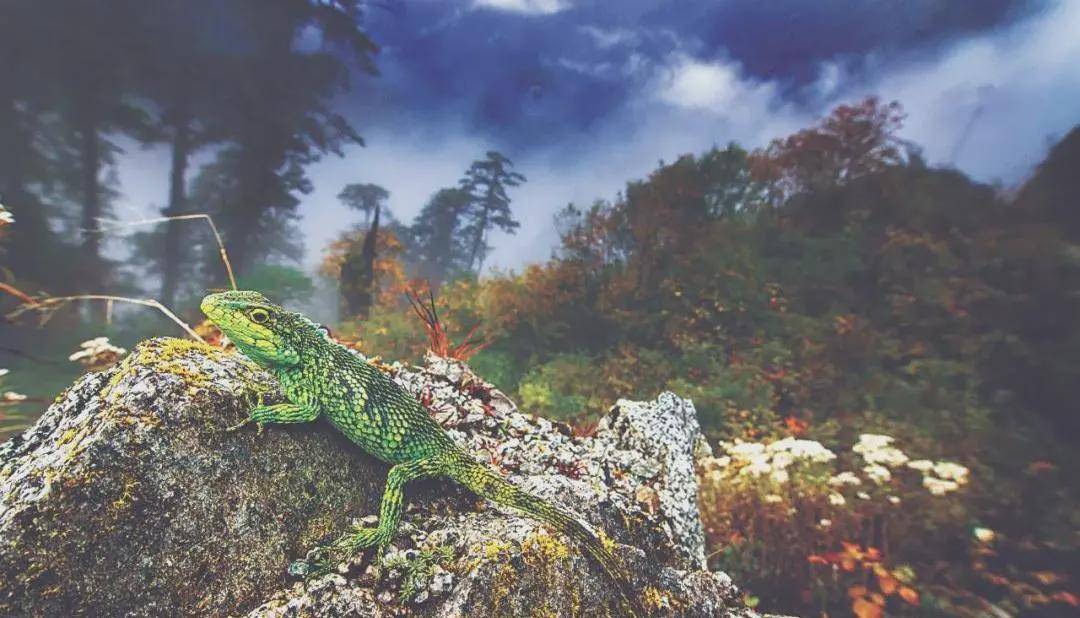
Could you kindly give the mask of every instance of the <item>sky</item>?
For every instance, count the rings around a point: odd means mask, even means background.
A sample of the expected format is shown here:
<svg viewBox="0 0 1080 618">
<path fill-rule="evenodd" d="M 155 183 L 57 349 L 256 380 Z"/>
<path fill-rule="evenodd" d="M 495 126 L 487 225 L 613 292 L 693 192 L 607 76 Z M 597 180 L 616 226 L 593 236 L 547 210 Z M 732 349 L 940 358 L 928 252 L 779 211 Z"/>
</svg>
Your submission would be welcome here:
<svg viewBox="0 0 1080 618">
<path fill-rule="evenodd" d="M 378 77 L 354 76 L 352 89 L 337 104 L 365 139 L 366 146 L 348 149 L 344 158 L 330 156 L 308 168 L 316 190 L 302 197 L 300 209 L 309 267 L 317 263 L 326 244 L 359 216 L 338 203 L 335 196 L 346 183 L 374 182 L 390 190 L 389 208 L 397 218 L 409 222 L 437 189 L 455 184 L 471 161 L 493 148 L 510 157 L 529 181 L 509 194 L 521 226 L 516 235 L 494 234 L 490 268 L 513 269 L 549 258 L 558 239 L 551 217 L 566 204 L 613 198 L 627 181 L 644 177 L 661 162 L 733 141 L 753 149 L 811 124 L 838 104 L 872 95 L 901 102 L 908 116 L 902 134 L 919 145 L 930 164 L 955 166 L 979 181 L 1009 186 L 1022 182 L 1052 144 L 1080 120 L 1080 1 L 1018 0 L 771 0 L 375 0 L 368 4 L 363 26 L 380 47 Z M 122 171 L 128 209 L 163 200 L 131 175 L 167 166 L 166 153 L 141 153 L 136 167 Z"/>
</svg>

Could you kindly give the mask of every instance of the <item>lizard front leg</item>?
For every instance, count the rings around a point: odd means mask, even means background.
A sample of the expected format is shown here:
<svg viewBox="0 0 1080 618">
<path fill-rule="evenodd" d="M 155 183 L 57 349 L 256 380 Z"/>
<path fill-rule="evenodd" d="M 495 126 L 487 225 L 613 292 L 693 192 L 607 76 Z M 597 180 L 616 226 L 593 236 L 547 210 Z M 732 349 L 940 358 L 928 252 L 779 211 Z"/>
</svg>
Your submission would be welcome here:
<svg viewBox="0 0 1080 618">
<path fill-rule="evenodd" d="M 256 405 L 250 412 L 248 418 L 238 424 L 227 429 L 228 432 L 236 431 L 251 422 L 255 422 L 258 426 L 261 434 L 263 424 L 278 424 L 301 423 L 314 421 L 319 415 L 319 409 L 314 406 L 306 406 L 290 403 L 281 403 L 272 405 Z"/>
</svg>

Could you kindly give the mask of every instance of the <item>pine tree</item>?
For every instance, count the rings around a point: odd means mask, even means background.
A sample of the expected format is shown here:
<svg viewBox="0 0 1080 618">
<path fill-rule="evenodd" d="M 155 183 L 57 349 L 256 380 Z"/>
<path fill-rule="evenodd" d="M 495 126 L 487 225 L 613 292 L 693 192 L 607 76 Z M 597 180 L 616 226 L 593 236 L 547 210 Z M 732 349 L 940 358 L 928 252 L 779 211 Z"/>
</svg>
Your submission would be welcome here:
<svg viewBox="0 0 1080 618">
<path fill-rule="evenodd" d="M 466 214 L 467 220 L 463 230 L 469 246 L 468 268 L 479 274 L 490 248 L 487 241 L 489 232 L 495 227 L 511 234 L 521 225 L 514 219 L 510 209 L 511 200 L 507 194 L 507 187 L 516 187 L 526 181 L 525 175 L 510 170 L 514 164 L 506 157 L 497 151 L 488 151 L 485 159 L 473 162 L 460 182 L 460 189 L 469 195 L 469 206 Z"/>
<path fill-rule="evenodd" d="M 416 266 L 417 275 L 428 279 L 433 289 L 437 288 L 441 283 L 467 270 L 470 264 L 465 235 L 461 231 L 461 221 L 471 204 L 471 196 L 462 188 L 445 188 L 437 192 L 422 209 L 408 233 L 411 259 Z"/>
</svg>

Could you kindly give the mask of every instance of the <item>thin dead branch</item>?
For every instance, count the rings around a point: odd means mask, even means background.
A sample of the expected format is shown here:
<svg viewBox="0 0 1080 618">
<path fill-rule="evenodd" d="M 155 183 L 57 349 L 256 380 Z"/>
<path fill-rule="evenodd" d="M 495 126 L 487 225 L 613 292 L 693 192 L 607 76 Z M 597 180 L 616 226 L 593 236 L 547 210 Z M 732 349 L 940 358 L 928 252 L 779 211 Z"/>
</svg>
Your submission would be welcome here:
<svg viewBox="0 0 1080 618">
<path fill-rule="evenodd" d="M 113 230 L 146 225 L 151 225 L 171 221 L 193 220 L 204 219 L 209 225 L 219 249 L 219 253 L 226 270 L 232 289 L 237 290 L 237 285 L 231 264 L 229 259 L 221 236 L 211 216 L 204 213 L 191 214 L 159 217 L 129 221 L 125 221 L 105 219 L 97 219 L 103 226 L 100 231 Z"/>
<path fill-rule="evenodd" d="M 9 320 L 13 320 L 29 312 L 36 312 L 40 314 L 39 324 L 43 326 L 51 319 L 56 312 L 72 302 L 84 300 L 93 301 L 102 301 L 110 304 L 120 302 L 140 305 L 156 309 L 182 328 L 189 335 L 202 343 L 206 343 L 204 339 L 169 309 L 156 300 L 152 299 L 140 299 L 109 295 L 88 294 L 57 297 L 33 297 L 7 284 L 0 283 L 0 290 L 18 298 L 23 302 L 4 317 Z"/>
</svg>

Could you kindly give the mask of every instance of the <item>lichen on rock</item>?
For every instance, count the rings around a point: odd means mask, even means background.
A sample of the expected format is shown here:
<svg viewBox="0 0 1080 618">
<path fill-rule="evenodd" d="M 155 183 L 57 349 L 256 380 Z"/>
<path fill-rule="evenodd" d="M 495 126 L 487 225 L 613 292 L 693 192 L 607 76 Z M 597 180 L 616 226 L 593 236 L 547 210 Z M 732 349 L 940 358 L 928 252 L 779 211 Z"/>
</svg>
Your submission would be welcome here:
<svg viewBox="0 0 1080 618">
<path fill-rule="evenodd" d="M 289 563 L 377 513 L 387 468 L 339 436 L 325 423 L 227 433 L 223 430 L 243 418 L 257 393 L 271 401 L 280 396 L 270 376 L 239 355 L 180 340 L 154 339 L 141 344 L 117 366 L 81 377 L 28 431 L 0 446 L 0 615 L 150 615 L 172 614 L 276 616 L 406 615 L 455 616 L 618 614 L 618 593 L 602 571 L 568 540 L 539 524 L 487 503 L 442 478 L 409 485 L 408 505 L 399 535 L 383 554 L 371 549 L 336 567 L 337 571 L 304 581 L 289 575 Z M 510 399 L 458 362 L 429 355 L 423 368 L 389 365 L 391 377 L 427 404 L 432 414 L 461 445 L 523 487 L 574 512 L 602 532 L 627 565 L 644 601 L 659 615 L 753 615 L 727 576 L 704 570 L 694 461 L 704 448 L 691 403 L 667 392 L 653 402 L 620 401 L 591 437 L 576 437 L 566 426 L 519 412 Z"/>
</svg>

